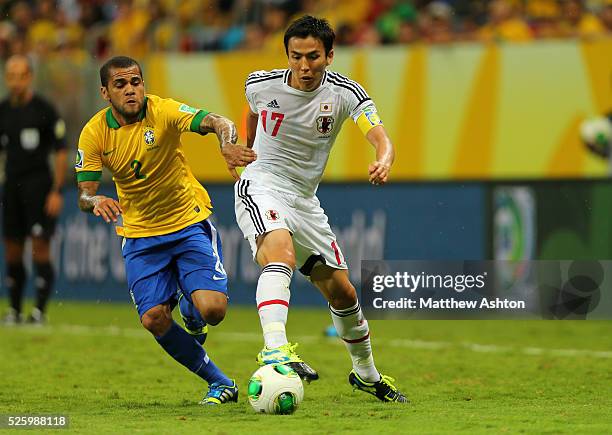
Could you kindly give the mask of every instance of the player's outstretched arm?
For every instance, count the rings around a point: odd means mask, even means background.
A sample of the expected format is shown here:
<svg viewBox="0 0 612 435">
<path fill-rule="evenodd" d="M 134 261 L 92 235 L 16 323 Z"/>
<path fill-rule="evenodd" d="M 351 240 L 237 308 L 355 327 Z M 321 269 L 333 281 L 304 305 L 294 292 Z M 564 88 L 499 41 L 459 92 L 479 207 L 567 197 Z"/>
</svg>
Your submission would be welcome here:
<svg viewBox="0 0 612 435">
<path fill-rule="evenodd" d="M 381 185 L 386 183 L 388 179 L 389 173 L 395 157 L 395 153 L 393 145 L 383 125 L 379 125 L 367 131 L 366 138 L 376 149 L 376 160 L 370 164 L 368 169 L 369 173 L 369 182 L 375 185 Z"/>
<path fill-rule="evenodd" d="M 252 149 L 236 144 L 238 138 L 236 128 L 234 123 L 225 117 L 212 113 L 208 113 L 203 119 L 200 125 L 200 131 L 203 133 L 214 132 L 217 136 L 219 140 L 222 154 L 226 161 L 228 169 L 234 179 L 238 180 L 240 178 L 235 168 L 245 166 L 252 162 L 256 159 L 256 154 Z"/>
<path fill-rule="evenodd" d="M 123 213 L 120 205 L 118 201 L 112 198 L 107 197 L 103 195 L 96 195 L 100 183 L 97 181 L 83 181 L 78 183 L 78 188 L 79 192 L 78 197 L 78 204 L 80 209 L 85 212 L 90 212 L 97 216 L 101 216 L 107 223 L 113 222 L 117 222 L 117 217 Z"/>
</svg>

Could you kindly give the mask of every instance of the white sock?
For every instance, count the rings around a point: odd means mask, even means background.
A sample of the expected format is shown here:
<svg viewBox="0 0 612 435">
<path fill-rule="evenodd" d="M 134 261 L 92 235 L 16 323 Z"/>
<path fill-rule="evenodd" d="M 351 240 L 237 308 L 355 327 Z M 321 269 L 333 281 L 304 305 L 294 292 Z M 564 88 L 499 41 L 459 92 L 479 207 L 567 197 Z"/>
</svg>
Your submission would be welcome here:
<svg viewBox="0 0 612 435">
<path fill-rule="evenodd" d="M 345 309 L 339 310 L 329 306 L 330 311 L 333 323 L 339 335 L 345 343 L 352 360 L 353 368 L 362 379 L 368 382 L 376 382 L 380 380 L 380 375 L 374 364 L 369 333 L 368 323 L 363 314 L 359 302 L 355 306 Z"/>
<path fill-rule="evenodd" d="M 266 347 L 270 349 L 274 348 L 287 344 L 285 326 L 287 321 L 287 317 L 290 297 L 290 292 L 289 287 L 292 275 L 292 269 L 287 265 L 283 263 L 270 263 L 264 267 L 258 281 L 256 296 L 257 307 L 263 332 Z"/>
</svg>

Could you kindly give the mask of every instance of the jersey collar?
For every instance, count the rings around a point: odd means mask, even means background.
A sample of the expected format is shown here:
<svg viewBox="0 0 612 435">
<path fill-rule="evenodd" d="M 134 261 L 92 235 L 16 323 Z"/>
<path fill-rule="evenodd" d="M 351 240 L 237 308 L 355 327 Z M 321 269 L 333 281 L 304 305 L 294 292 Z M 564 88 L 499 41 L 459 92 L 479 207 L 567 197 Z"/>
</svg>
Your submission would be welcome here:
<svg viewBox="0 0 612 435">
<path fill-rule="evenodd" d="M 119 129 L 121 126 L 114 116 L 112 112 L 112 108 L 110 106 L 106 112 L 106 121 L 109 128 L 114 129 Z M 146 114 L 147 104 L 148 99 L 146 95 L 144 98 L 143 106 L 138 116 L 137 121 L 141 121 L 145 118 Z"/>
<path fill-rule="evenodd" d="M 325 70 L 323 76 L 322 80 L 320 84 L 320 87 L 324 85 L 326 83 L 328 72 L 327 74 L 327 70 Z"/>
</svg>

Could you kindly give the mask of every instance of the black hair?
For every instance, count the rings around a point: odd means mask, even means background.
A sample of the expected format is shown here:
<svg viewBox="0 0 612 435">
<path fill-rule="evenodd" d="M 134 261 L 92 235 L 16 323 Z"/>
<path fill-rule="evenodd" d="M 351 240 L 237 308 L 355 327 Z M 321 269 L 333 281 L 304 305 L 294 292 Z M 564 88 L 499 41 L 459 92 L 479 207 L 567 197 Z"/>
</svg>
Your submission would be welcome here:
<svg viewBox="0 0 612 435">
<path fill-rule="evenodd" d="M 287 29 L 284 36 L 284 44 L 287 56 L 288 54 L 288 43 L 291 37 L 305 38 L 311 36 L 322 41 L 324 46 L 326 56 L 332 50 L 335 38 L 335 34 L 328 21 L 324 19 L 314 17 L 309 15 L 305 15 L 292 22 Z"/>
<path fill-rule="evenodd" d="M 107 87 L 110 74 L 110 69 L 128 68 L 133 66 L 137 66 L 142 78 L 142 69 L 138 62 L 130 57 L 124 56 L 115 56 L 107 61 L 100 69 L 100 79 L 102 87 Z"/>
</svg>

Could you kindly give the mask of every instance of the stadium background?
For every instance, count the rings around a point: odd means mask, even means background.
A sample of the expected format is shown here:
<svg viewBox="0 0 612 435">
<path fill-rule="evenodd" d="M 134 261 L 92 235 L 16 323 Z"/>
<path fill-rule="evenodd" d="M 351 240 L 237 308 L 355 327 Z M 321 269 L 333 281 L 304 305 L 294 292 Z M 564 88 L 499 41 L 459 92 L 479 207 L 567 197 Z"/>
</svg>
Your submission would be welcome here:
<svg viewBox="0 0 612 435">
<path fill-rule="evenodd" d="M 98 67 L 111 54 L 128 54 L 142 60 L 148 91 L 227 115 L 236 121 L 244 140 L 244 79 L 251 70 L 286 66 L 280 35 L 290 18 L 305 11 L 328 17 L 339 33 L 334 69 L 359 80 L 375 99 L 398 152 L 390 184 L 382 188 L 370 186 L 365 178 L 367 164 L 374 154 L 355 126 L 347 122 L 335 147 L 319 193 L 358 282 L 360 259 L 612 259 L 612 189 L 607 162 L 589 154 L 577 136 L 580 121 L 612 109 L 612 2 L 608 0 L 450 0 L 446 1 L 354 0 L 120 0 L 0 1 L 0 59 L 12 53 L 30 53 L 36 68 L 36 89 L 54 100 L 67 121 L 70 149 L 74 152 L 81 127 L 100 107 Z M 252 413 L 243 394 L 238 405 L 203 411 L 197 404 L 204 386 L 162 352 L 139 324 L 127 292 L 120 249 L 113 227 L 77 210 L 73 171 L 70 167 L 64 207 L 53 249 L 58 278 L 47 327 L 0 328 L 1 384 L 0 413 L 66 413 L 73 431 L 81 433 L 249 433 L 265 424 L 265 433 L 503 433 L 609 433 L 612 427 L 609 322 L 453 321 L 371 321 L 377 366 L 394 377 L 413 402 L 408 408 L 389 407 L 352 392 L 346 384 L 347 360 L 341 341 L 321 334 L 330 319 L 326 309 L 308 309 L 324 300 L 296 273 L 288 331 L 292 340 L 300 341 L 300 354 L 321 372 L 322 380 L 306 387 L 305 403 L 295 416 L 276 421 Z M 253 301 L 257 271 L 234 220 L 231 179 L 219 155 L 215 137 L 184 136 L 189 162 L 214 199 L 216 224 L 221 228 L 233 303 L 224 322 L 209 335 L 207 346 L 216 362 L 235 377 L 244 392 L 262 341 Z M 102 191 L 114 192 L 107 174 Z M 7 304 L 1 293 L 0 312 Z"/>
<path fill-rule="evenodd" d="M 542 39 L 525 42 L 466 42 L 354 47 L 338 47 L 332 68 L 361 82 L 375 100 L 398 151 L 391 184 L 381 189 L 367 185 L 365 173 L 374 152 L 351 122 L 345 125 L 334 148 L 319 193 L 352 268 L 352 278 L 359 283 L 360 259 L 612 259 L 610 212 L 607 162 L 588 153 L 579 138 L 579 123 L 612 107 L 610 76 L 612 69 L 612 38 L 603 35 L 597 38 Z M 177 53 L 162 52 L 150 53 L 142 59 L 148 92 L 181 100 L 193 106 L 221 113 L 237 121 L 244 142 L 246 105 L 242 91 L 246 74 L 255 69 L 268 69 L 287 65 L 281 44 L 275 50 Z M 128 301 L 119 242 L 112 227 L 78 211 L 74 181 L 66 189 L 65 206 L 53 245 L 54 262 L 58 275 L 55 298 Z M 218 151 L 215 137 L 182 136 L 193 171 L 211 192 L 214 203 L 216 223 L 221 228 L 233 302 L 248 303 L 253 300 L 258 271 L 234 221 L 231 179 Z M 42 55 L 35 52 L 37 88 L 55 101 L 67 122 L 71 153 L 75 150 L 81 126 L 104 104 L 98 94 L 98 59 L 59 50 Z M 323 300 L 300 276 L 296 282 L 292 301 L 298 304 L 323 304 Z M 108 175 L 103 190 L 114 194 Z"/>
</svg>

